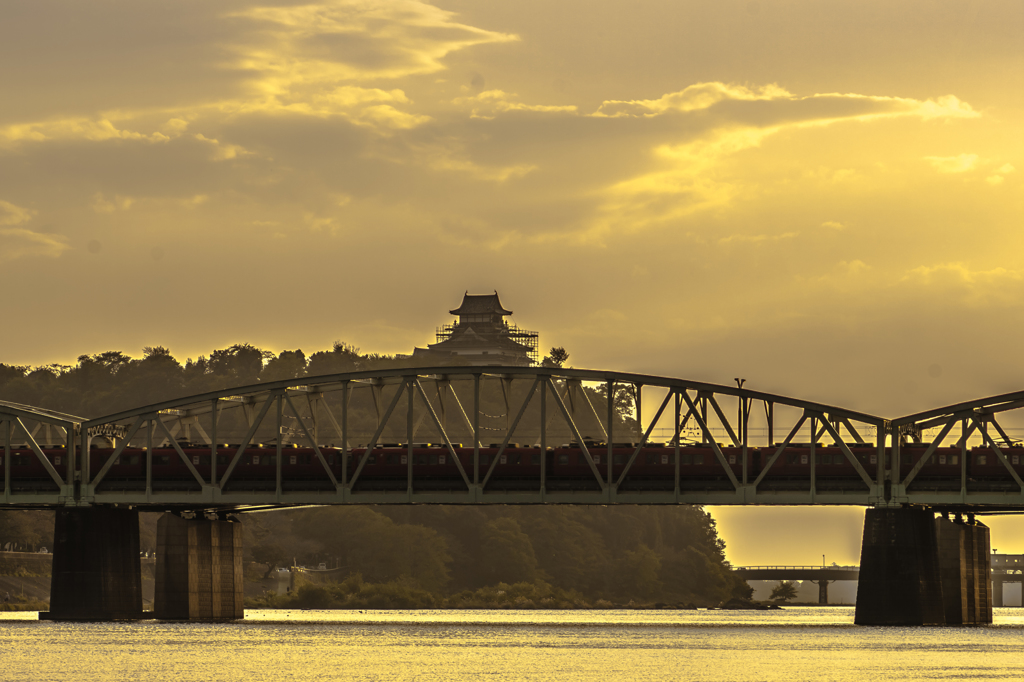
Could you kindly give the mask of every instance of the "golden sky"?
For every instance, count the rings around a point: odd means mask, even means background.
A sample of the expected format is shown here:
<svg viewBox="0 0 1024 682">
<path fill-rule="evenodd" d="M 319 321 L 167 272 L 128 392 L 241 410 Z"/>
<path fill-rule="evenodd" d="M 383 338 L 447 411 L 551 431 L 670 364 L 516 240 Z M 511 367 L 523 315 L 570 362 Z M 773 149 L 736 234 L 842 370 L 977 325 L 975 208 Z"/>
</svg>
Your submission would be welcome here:
<svg viewBox="0 0 1024 682">
<path fill-rule="evenodd" d="M 367 351 L 399 353 L 428 342 L 464 293 L 499 292 L 521 326 L 541 331 L 543 346 L 564 345 L 576 367 L 620 369 L 722 382 L 744 375 L 748 386 L 892 416 L 968 398 L 1021 389 L 1024 282 L 1024 6 L 1018 0 L 788 1 L 491 2 L 394 0 L 82 2 L 10 0 L 0 24 L 0 247 L 7 329 L 0 363 L 72 362 L 78 354 L 166 345 L 181 359 L 239 342 L 311 352 L 343 339 Z"/>
</svg>

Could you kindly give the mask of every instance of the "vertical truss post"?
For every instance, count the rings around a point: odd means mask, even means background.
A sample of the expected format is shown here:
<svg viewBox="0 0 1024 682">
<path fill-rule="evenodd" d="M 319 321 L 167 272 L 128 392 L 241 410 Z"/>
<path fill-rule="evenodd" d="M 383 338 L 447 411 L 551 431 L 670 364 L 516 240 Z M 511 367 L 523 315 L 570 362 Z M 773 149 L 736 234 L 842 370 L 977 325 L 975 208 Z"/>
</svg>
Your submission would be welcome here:
<svg viewBox="0 0 1024 682">
<path fill-rule="evenodd" d="M 477 373 L 473 375 L 474 379 L 474 412 L 472 426 L 473 430 L 474 448 L 473 458 L 474 472 L 474 484 L 479 486 L 479 453 L 481 444 L 480 435 L 480 414 L 481 402 L 480 398 L 481 380 L 481 375 Z"/>
<path fill-rule="evenodd" d="M 277 432 L 275 461 L 276 459 L 276 494 L 279 499 L 283 490 L 282 481 L 283 447 L 282 430 L 283 432 L 283 401 L 284 391 L 277 396 L 276 413 L 276 426 Z"/>
<path fill-rule="evenodd" d="M 502 376 L 499 378 L 505 405 L 506 428 L 506 432 L 509 431 L 511 423 L 510 405 L 512 382 L 512 377 Z"/>
<path fill-rule="evenodd" d="M 12 433 L 11 422 L 8 418 L 3 420 L 4 440 L 4 494 L 5 500 L 9 500 L 11 493 L 10 475 L 11 461 L 11 443 Z"/>
<path fill-rule="evenodd" d="M 741 420 L 739 426 L 741 433 L 742 448 L 741 452 L 742 460 L 742 482 L 745 486 L 748 482 L 748 433 L 749 403 L 746 397 L 740 397 L 741 406 Z"/>
<path fill-rule="evenodd" d="M 967 443 L 970 436 L 968 429 L 968 420 L 965 416 L 961 421 L 962 434 L 960 439 L 961 457 L 961 495 L 962 499 L 966 497 L 966 476 L 968 452 Z"/>
<path fill-rule="evenodd" d="M 613 473 L 613 435 L 614 413 L 614 382 L 608 380 L 607 385 L 607 420 L 606 449 L 607 453 L 606 458 L 607 481 L 608 485 L 612 485 Z"/>
<path fill-rule="evenodd" d="M 154 427 L 152 414 L 146 424 L 146 493 L 147 499 L 151 497 L 152 493 L 152 473 L 153 427 Z"/>
<path fill-rule="evenodd" d="M 350 385 L 348 380 L 342 383 L 341 437 L 342 441 L 341 465 L 342 463 L 342 485 L 346 487 L 348 476 L 348 412 L 350 392 Z"/>
<path fill-rule="evenodd" d="M 540 427 L 540 447 L 541 451 L 540 466 L 540 492 L 542 503 L 544 500 L 546 489 L 546 471 L 547 449 L 547 431 L 546 398 L 549 382 L 546 380 L 540 382 L 540 414 L 541 418 Z"/>
<path fill-rule="evenodd" d="M 81 472 L 81 479 L 86 482 L 90 480 L 91 473 L 90 440 L 87 429 L 84 425 L 80 425 L 79 437 L 80 447 L 80 463 L 79 467 Z"/>
<path fill-rule="evenodd" d="M 764 403 L 766 414 L 768 447 L 774 447 L 774 403 L 770 401 L 765 401 Z"/>
<path fill-rule="evenodd" d="M 638 442 L 642 435 L 643 430 L 642 421 L 642 384 L 634 384 L 635 409 L 636 425 L 635 436 Z"/>
<path fill-rule="evenodd" d="M 75 476 L 77 464 L 74 429 L 73 425 L 69 424 L 64 434 L 67 461 L 65 474 L 67 485 L 72 488 L 75 499 L 79 497 L 79 488 L 75 486 Z"/>
<path fill-rule="evenodd" d="M 894 485 L 900 482 L 901 478 L 901 453 L 902 439 L 899 426 L 892 429 L 890 450 L 891 454 L 890 473 L 890 479 Z"/>
<path fill-rule="evenodd" d="M 879 491 L 884 491 L 885 455 L 885 426 L 883 424 L 876 426 L 876 481 Z"/>
<path fill-rule="evenodd" d="M 411 386 L 416 377 L 405 377 L 409 387 L 407 399 L 407 434 L 407 494 L 412 494 L 413 490 L 413 460 L 414 448 L 413 444 L 414 432 L 414 400 L 415 396 Z"/>
<path fill-rule="evenodd" d="M 210 485 L 217 485 L 218 462 L 217 461 L 218 453 L 217 438 L 218 406 L 219 400 L 215 398 L 211 400 L 211 428 L 210 437 L 211 443 L 210 448 L 211 452 L 210 457 L 211 464 Z"/>
<path fill-rule="evenodd" d="M 811 417 L 811 435 L 809 461 L 810 469 L 810 490 L 811 500 L 813 503 L 816 493 L 816 457 L 817 431 L 818 417 Z"/>
<path fill-rule="evenodd" d="M 679 389 L 674 389 L 674 491 L 675 499 L 678 503 L 680 492 L 680 462 L 681 418 L 681 399 Z"/>
<path fill-rule="evenodd" d="M 706 426 L 708 423 L 708 400 L 706 396 L 699 397 L 700 405 L 700 415 L 703 422 Z M 705 428 L 702 432 L 703 443 L 706 444 L 714 440 L 711 435 L 710 428 Z"/>
</svg>

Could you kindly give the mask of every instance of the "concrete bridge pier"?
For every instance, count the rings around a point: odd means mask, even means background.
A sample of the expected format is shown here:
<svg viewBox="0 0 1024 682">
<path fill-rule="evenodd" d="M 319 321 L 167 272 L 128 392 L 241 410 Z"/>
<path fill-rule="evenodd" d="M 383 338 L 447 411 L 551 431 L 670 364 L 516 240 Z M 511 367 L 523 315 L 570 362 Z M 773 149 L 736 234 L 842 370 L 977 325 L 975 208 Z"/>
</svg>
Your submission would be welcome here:
<svg viewBox="0 0 1024 682">
<path fill-rule="evenodd" d="M 828 605 L 828 585 L 830 581 L 823 579 L 817 581 L 819 589 L 819 594 L 818 601 L 819 605 Z"/>
<path fill-rule="evenodd" d="M 40 613 L 40 619 L 100 621 L 140 619 L 143 615 L 141 568 L 139 546 L 139 519 L 137 510 L 111 507 L 85 507 L 81 508 L 57 508 L 55 518 L 53 558 L 52 562 L 50 612 Z"/>
<path fill-rule="evenodd" d="M 860 566 L 855 622 L 861 625 L 958 625 L 992 623 L 991 596 L 988 584 L 990 573 L 988 527 L 970 520 L 966 523 L 934 518 L 933 511 L 923 508 L 904 507 L 900 508 L 871 508 L 866 511 Z"/>
<path fill-rule="evenodd" d="M 158 521 L 156 587 L 154 614 L 156 618 L 167 620 L 233 620 L 242 618 L 244 595 L 241 524 L 230 521 L 199 518 L 186 519 L 171 513 L 164 513 Z"/>
</svg>

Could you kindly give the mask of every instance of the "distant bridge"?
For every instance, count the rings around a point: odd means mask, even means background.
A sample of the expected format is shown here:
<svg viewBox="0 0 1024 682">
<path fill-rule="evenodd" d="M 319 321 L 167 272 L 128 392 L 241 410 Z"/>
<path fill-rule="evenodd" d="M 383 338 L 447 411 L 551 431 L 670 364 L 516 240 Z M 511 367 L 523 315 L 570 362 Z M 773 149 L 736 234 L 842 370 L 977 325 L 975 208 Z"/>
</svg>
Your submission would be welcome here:
<svg viewBox="0 0 1024 682">
<path fill-rule="evenodd" d="M 745 580 L 806 580 L 816 582 L 823 580 L 829 581 L 848 580 L 858 580 L 860 571 L 858 566 L 738 566 L 731 569 Z"/>
<path fill-rule="evenodd" d="M 155 510 L 186 509 L 209 512 L 323 504 L 734 504 L 899 506 L 908 503 L 955 511 L 1012 509 L 1024 505 L 1024 455 L 997 421 L 999 413 L 1024 407 L 1024 392 L 973 401 L 892 420 L 839 407 L 735 387 L 664 377 L 596 370 L 472 366 L 378 370 L 269 382 L 191 396 L 88 419 L 14 403 L 0 403 L 0 439 L 3 443 L 3 505 L 29 507 L 116 505 Z M 636 428 L 625 428 L 610 404 L 600 415 L 584 386 L 611 392 L 626 387 L 636 398 Z M 764 409 L 765 443 L 750 442 L 748 425 L 754 408 Z M 481 396 L 499 397 L 506 409 L 500 427 L 481 408 Z M 666 420 L 673 425 L 669 444 L 649 442 L 656 425 Z M 355 397 L 372 416 L 370 428 L 351 422 Z M 653 398 L 657 409 L 641 423 L 641 404 Z M 941 429 L 932 443 L 921 443 L 922 431 Z"/>
</svg>

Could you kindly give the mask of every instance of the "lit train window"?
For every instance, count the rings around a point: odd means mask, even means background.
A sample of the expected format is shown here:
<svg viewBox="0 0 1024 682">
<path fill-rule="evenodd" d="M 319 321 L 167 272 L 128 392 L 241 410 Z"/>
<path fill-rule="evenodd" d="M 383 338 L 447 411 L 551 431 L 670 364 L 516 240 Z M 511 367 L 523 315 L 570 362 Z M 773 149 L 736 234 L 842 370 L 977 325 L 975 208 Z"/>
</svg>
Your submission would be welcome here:
<svg viewBox="0 0 1024 682">
<path fill-rule="evenodd" d="M 809 459 L 807 454 L 801 454 L 800 457 L 800 463 L 803 464 L 808 464 L 808 459 Z"/>
<path fill-rule="evenodd" d="M 292 466 L 293 465 L 297 464 L 297 456 L 295 455 L 290 455 L 289 458 L 289 462 Z"/>
<path fill-rule="evenodd" d="M 199 465 L 200 461 L 200 457 L 197 455 L 192 456 L 192 461 L 193 465 Z"/>
<path fill-rule="evenodd" d="M 503 453 L 500 457 L 500 464 L 506 464 L 508 460 L 508 455 Z M 560 463 L 568 464 L 568 455 L 560 455 Z M 563 457 L 565 461 L 562 461 Z"/>
<path fill-rule="evenodd" d="M 1014 454 L 1013 456 L 1012 454 L 1011 460 L 1012 464 L 1016 465 L 1019 464 L 1019 455 Z"/>
<path fill-rule="evenodd" d="M 958 459 L 959 459 L 958 455 L 951 455 L 950 458 L 950 465 L 954 465 L 958 464 Z"/>
<path fill-rule="evenodd" d="M 669 456 L 666 454 L 662 454 L 661 457 L 661 464 L 665 465 L 669 463 Z"/>
<path fill-rule="evenodd" d="M 939 454 L 939 462 L 937 462 L 941 465 L 945 465 L 947 462 L 947 458 L 945 454 L 941 454 L 940 456 Z"/>
<path fill-rule="evenodd" d="M 601 456 L 600 454 L 596 454 L 594 455 L 593 456 L 594 462 L 599 465 L 601 462 Z"/>
<path fill-rule="evenodd" d="M 985 465 L 987 462 L 987 458 L 985 454 L 980 454 L 977 458 L 977 464 L 981 465 Z"/>
<path fill-rule="evenodd" d="M 54 458 L 54 465 L 60 465 L 61 463 L 61 456 L 57 454 Z"/>
<path fill-rule="evenodd" d="M 408 455 L 403 453 L 400 457 L 400 464 L 405 465 L 409 464 L 408 463 Z"/>
<path fill-rule="evenodd" d="M 446 462 L 446 455 L 442 454 L 438 456 L 438 463 L 443 466 Z"/>
<path fill-rule="evenodd" d="M 735 454 L 730 454 L 728 458 L 729 465 L 730 464 L 736 464 L 737 459 Z"/>
<path fill-rule="evenodd" d="M 871 464 L 877 464 L 878 459 L 877 458 L 877 454 L 871 454 L 869 458 L 870 465 Z"/>
</svg>

